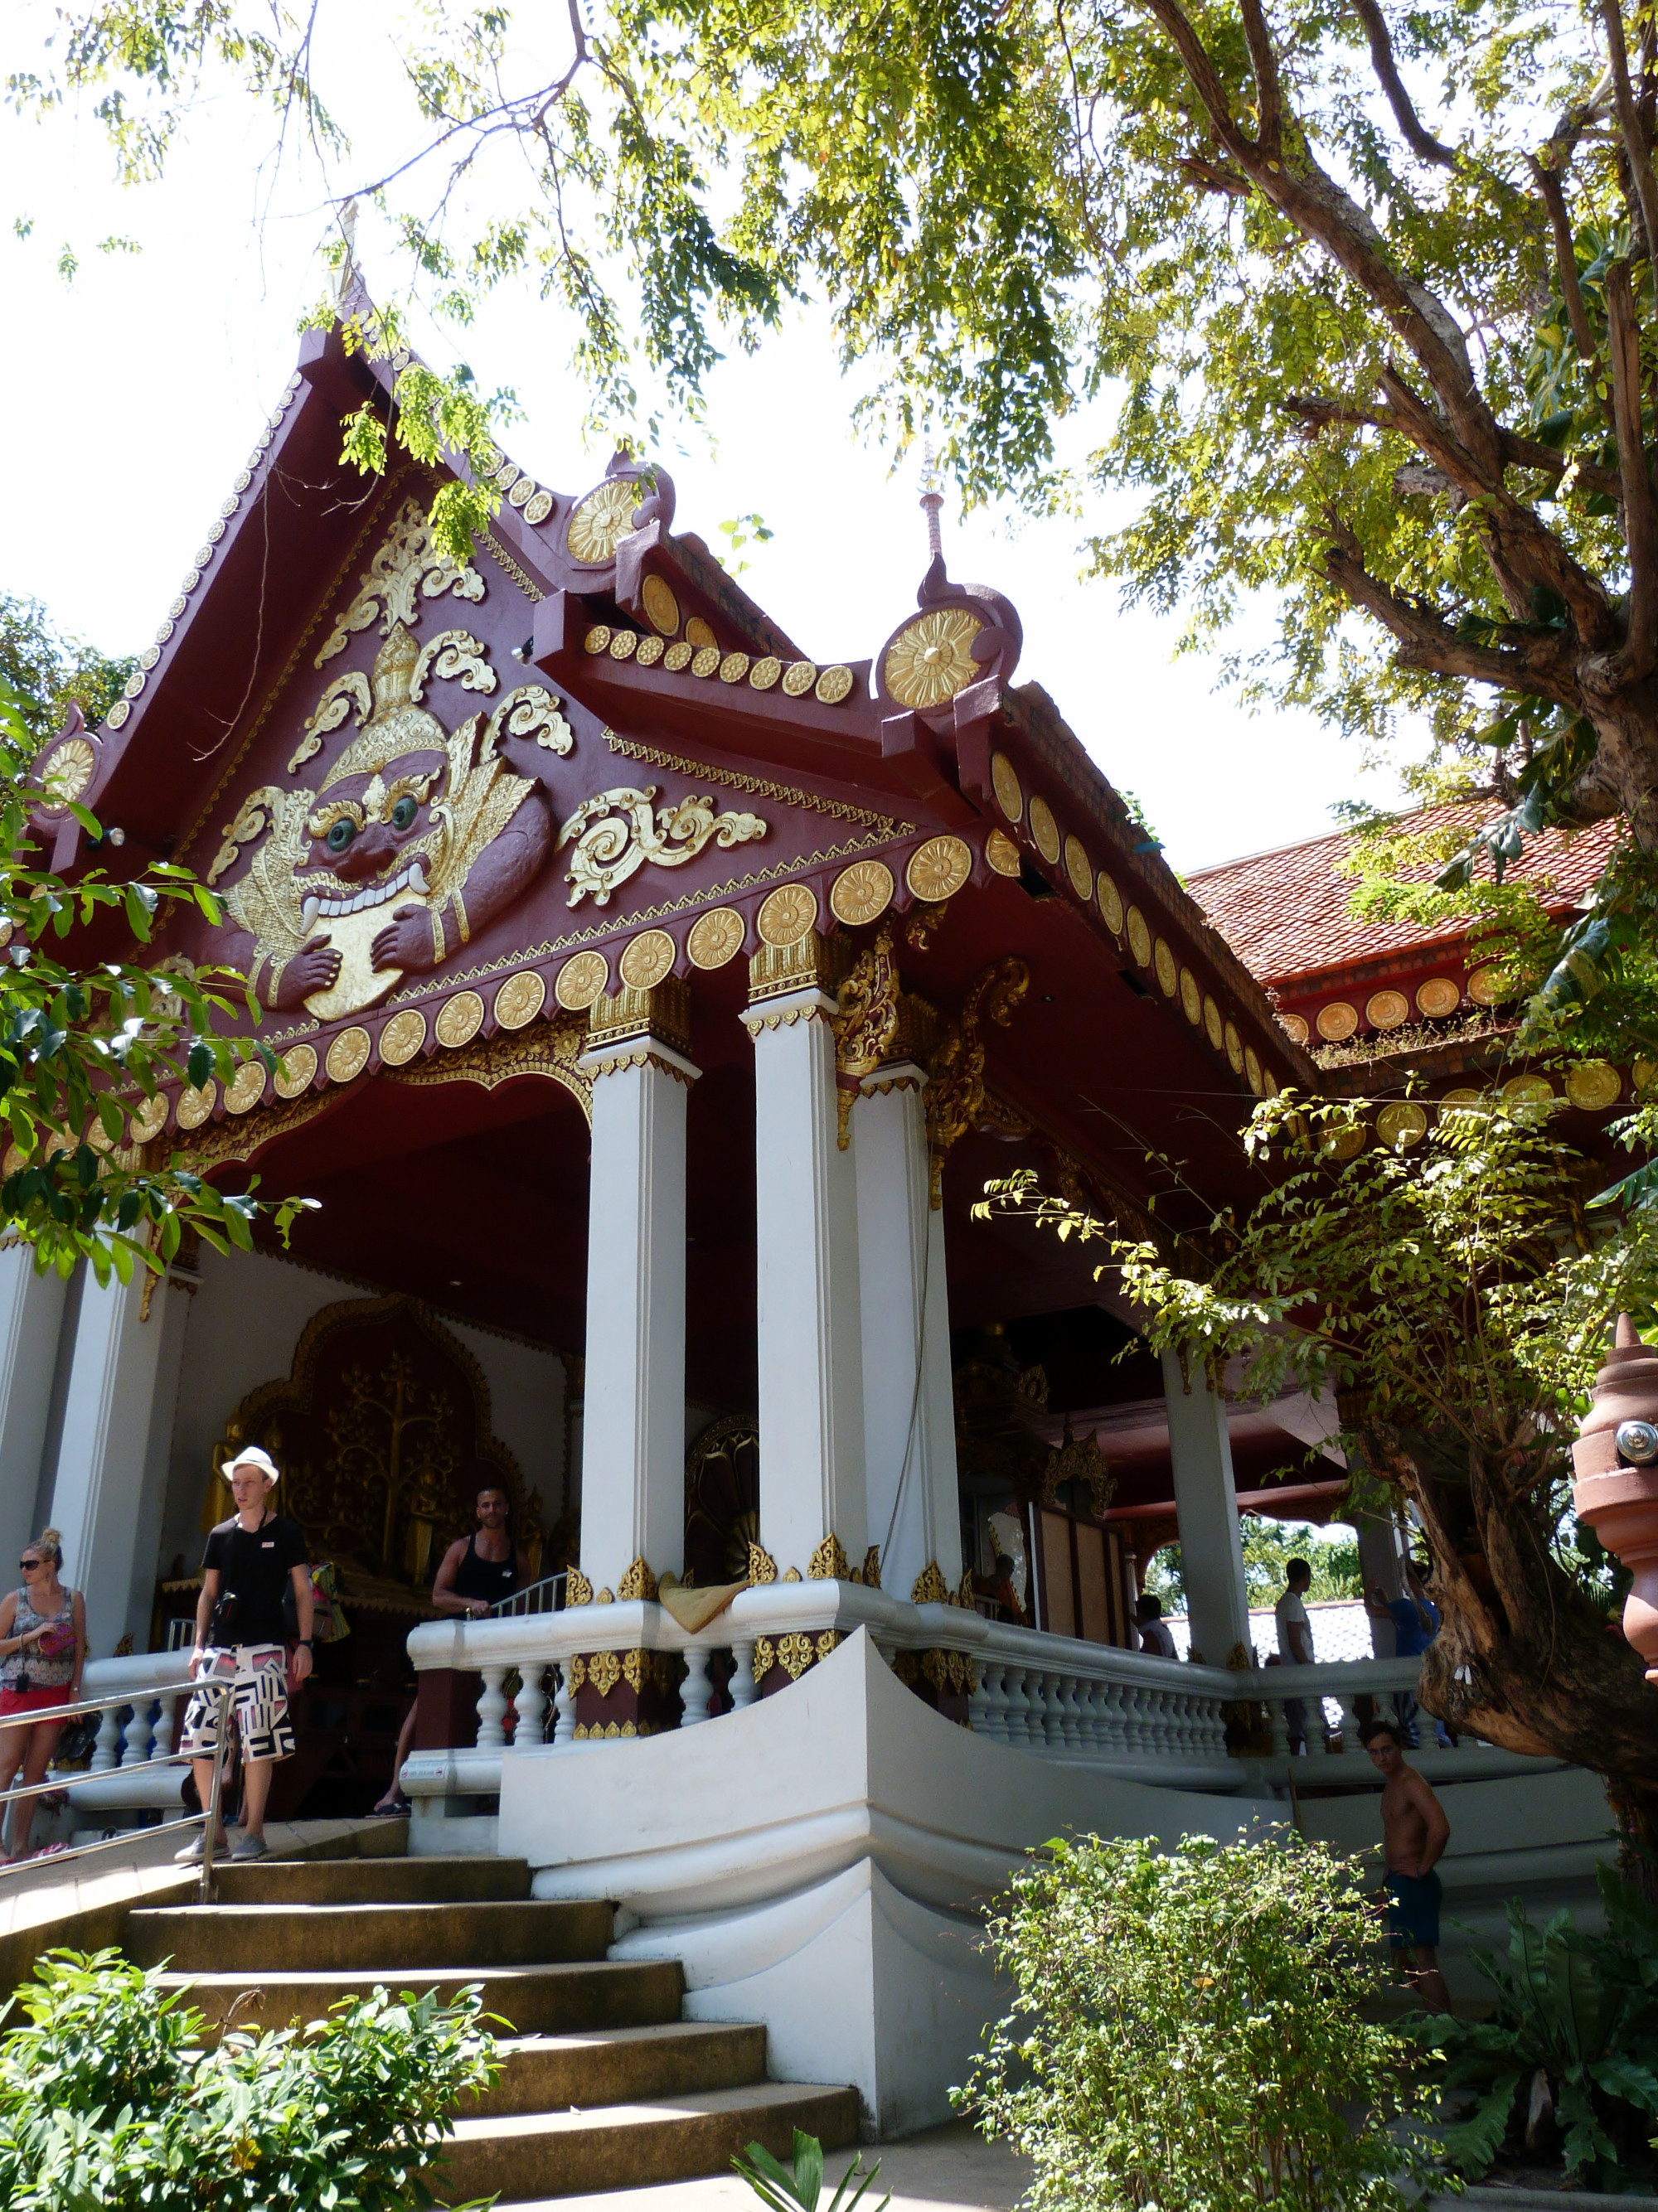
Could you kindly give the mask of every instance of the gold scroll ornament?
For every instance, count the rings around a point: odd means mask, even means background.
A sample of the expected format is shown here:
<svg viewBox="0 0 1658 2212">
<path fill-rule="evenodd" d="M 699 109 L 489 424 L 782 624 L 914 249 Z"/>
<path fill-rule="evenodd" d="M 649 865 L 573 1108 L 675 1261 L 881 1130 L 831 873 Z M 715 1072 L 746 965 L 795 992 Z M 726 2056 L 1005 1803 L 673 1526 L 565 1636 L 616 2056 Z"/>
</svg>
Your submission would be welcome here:
<svg viewBox="0 0 1658 2212">
<path fill-rule="evenodd" d="M 698 857 L 710 842 L 723 850 L 766 836 L 768 824 L 755 814 L 737 811 L 716 811 L 712 797 L 692 794 L 656 808 L 657 786 L 642 788 L 622 787 L 598 793 L 583 801 L 559 830 L 556 850 L 570 852 L 566 879 L 572 887 L 568 902 L 572 908 L 591 894 L 596 905 L 607 905 L 613 891 L 646 864 L 676 868 Z"/>
</svg>

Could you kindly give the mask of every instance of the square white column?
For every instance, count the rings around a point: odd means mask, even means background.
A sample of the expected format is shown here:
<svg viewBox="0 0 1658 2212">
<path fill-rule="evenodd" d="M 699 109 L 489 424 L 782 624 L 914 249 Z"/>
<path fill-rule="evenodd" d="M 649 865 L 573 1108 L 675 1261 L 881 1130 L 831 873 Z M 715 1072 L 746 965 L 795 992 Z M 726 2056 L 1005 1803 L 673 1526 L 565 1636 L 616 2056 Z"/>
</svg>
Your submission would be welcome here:
<svg viewBox="0 0 1658 2212">
<path fill-rule="evenodd" d="M 58 1347 L 68 1285 L 59 1274 L 36 1273 L 32 1246 L 19 1244 L 0 1253 L 0 1565 L 16 1559 L 21 1547 L 39 1533 L 34 1526 Z"/>
<path fill-rule="evenodd" d="M 861 1565 L 867 1547 L 856 1191 L 852 1149 L 838 1148 L 832 999 L 815 987 L 760 999 L 742 1016 L 755 1045 L 760 1541 L 781 1572 L 808 1573 L 814 1552 L 830 1536 L 838 1539 L 852 1567 Z"/>
<path fill-rule="evenodd" d="M 581 1566 L 594 1587 L 617 1590 L 631 1565 L 643 1559 L 654 1576 L 684 1570 L 686 1109 L 689 1087 L 699 1072 L 677 1048 L 649 1034 L 632 1040 L 597 1042 L 580 1064 L 594 1078 L 581 1495 Z"/>
<path fill-rule="evenodd" d="M 864 1440 L 869 1542 L 881 1547 L 881 1586 L 891 1595 L 907 1600 L 927 1566 L 936 1565 L 952 1593 L 960 1583 L 962 1564 L 942 1212 L 930 1205 L 930 1168 L 923 1097 L 926 1073 L 912 1061 L 886 1066 L 866 1080 L 851 1118 L 859 1238 Z"/>
<path fill-rule="evenodd" d="M 64 1537 L 64 1579 L 84 1592 L 90 1653 L 105 1657 L 130 1630 L 139 1650 L 146 1645 L 168 1459 L 188 1310 L 184 1285 L 158 1281 L 146 1299 L 147 1271 L 139 1268 L 128 1285 L 113 1277 L 103 1286 L 88 1276 L 82 1285 L 49 1516 Z"/>
<path fill-rule="evenodd" d="M 1250 1646 L 1251 1632 L 1224 1398 L 1212 1389 L 1204 1370 L 1195 1364 L 1188 1384 L 1176 1355 L 1166 1350 L 1161 1358 L 1177 1517 L 1193 1649 L 1210 1665 L 1224 1667 L 1236 1645 Z"/>
</svg>

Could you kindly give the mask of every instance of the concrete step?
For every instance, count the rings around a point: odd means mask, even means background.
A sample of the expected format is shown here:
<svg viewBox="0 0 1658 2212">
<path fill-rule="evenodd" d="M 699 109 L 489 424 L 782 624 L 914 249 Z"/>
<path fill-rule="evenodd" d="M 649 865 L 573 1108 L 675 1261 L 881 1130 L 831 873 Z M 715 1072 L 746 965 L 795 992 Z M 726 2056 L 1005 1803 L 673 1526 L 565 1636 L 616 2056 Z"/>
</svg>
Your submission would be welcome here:
<svg viewBox="0 0 1658 2212">
<path fill-rule="evenodd" d="M 795 2127 L 818 2136 L 829 2150 L 856 2141 L 859 2108 L 854 2089 L 764 2081 L 744 2087 L 575 2111 L 460 2119 L 434 2181 L 438 2193 L 448 2202 L 498 2191 L 508 2203 L 674 2182 L 724 2172 L 732 2156 L 757 2139 L 777 2157 L 789 2156 Z"/>
<path fill-rule="evenodd" d="M 375 1856 L 216 1863 L 216 1896 L 222 1904 L 357 1905 L 369 1903 L 417 1903 L 466 1902 L 528 1899 L 531 1875 L 526 1861 L 477 1856 Z"/>
<path fill-rule="evenodd" d="M 498 1967 L 604 1959 L 613 1934 L 613 1910 L 607 1903 L 492 1900 L 483 1902 L 317 1905 L 280 1903 L 138 1909 L 128 1919 L 127 1949 L 136 1961 L 150 1966 L 168 1960 L 177 1970 L 281 1976 L 288 1972 L 377 1972 L 383 1978 L 461 1969 L 467 1978 Z"/>
<path fill-rule="evenodd" d="M 484 2013 L 496 2014 L 521 2035 L 567 2034 L 677 2021 L 683 1993 L 683 1975 L 677 1961 L 603 1962 L 522 1966 L 410 1975 L 393 1966 L 375 1972 L 218 1972 L 189 1974 L 172 1970 L 160 1977 L 163 1987 L 187 1991 L 186 2001 L 216 2024 L 275 2027 L 316 2020 L 346 1998 L 369 1996 L 380 1985 L 395 1996 L 436 1988 L 447 1998 L 465 1986 L 479 1986 Z"/>
<path fill-rule="evenodd" d="M 501 2039 L 503 2072 L 493 2088 L 465 2101 L 461 2111 L 469 2118 L 620 2104 L 741 2087 L 765 2081 L 767 2040 L 763 2025 L 674 2021 L 596 2034 Z"/>
</svg>

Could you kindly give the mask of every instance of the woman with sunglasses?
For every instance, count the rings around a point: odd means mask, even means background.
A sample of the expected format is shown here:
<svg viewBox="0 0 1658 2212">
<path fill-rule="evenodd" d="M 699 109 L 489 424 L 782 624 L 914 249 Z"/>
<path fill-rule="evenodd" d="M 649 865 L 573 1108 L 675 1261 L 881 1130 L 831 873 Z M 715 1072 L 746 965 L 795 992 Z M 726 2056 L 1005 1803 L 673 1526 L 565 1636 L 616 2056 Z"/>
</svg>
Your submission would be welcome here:
<svg viewBox="0 0 1658 2212">
<path fill-rule="evenodd" d="M 0 1598 L 0 1796 L 13 1787 L 21 1765 L 24 1787 L 43 1782 L 63 1724 L 49 1717 L 54 1710 L 77 1701 L 87 1650 L 83 1597 L 58 1580 L 62 1558 L 59 1533 L 49 1528 L 34 1543 L 24 1547 L 20 1562 L 22 1586 Z M 9 1844 L 0 1825 L 0 1863 L 15 1863 L 27 1856 L 37 1797 L 26 1797 L 9 1808 Z"/>
</svg>

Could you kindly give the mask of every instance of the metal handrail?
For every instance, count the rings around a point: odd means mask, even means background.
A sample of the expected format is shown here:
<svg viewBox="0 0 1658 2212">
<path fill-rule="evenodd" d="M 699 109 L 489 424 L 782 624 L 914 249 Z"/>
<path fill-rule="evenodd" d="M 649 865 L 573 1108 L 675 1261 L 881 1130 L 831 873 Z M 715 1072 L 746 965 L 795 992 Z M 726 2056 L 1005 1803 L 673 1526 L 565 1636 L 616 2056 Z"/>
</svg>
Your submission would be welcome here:
<svg viewBox="0 0 1658 2212">
<path fill-rule="evenodd" d="M 208 1679 L 180 1684 L 177 1688 L 216 1694 L 222 1700 L 217 1747 L 214 1756 L 209 1805 L 204 1812 L 161 1823 L 155 1830 L 134 1832 L 52 1852 L 52 1864 L 63 1864 L 131 1840 L 131 1833 L 159 1833 L 208 1822 L 198 1887 L 198 1903 L 211 1902 L 215 1847 L 222 1808 L 223 1771 L 230 1731 L 232 1683 Z M 151 1702 L 156 1693 L 128 1688 L 33 1714 L 0 1717 L 0 1729 L 12 1726 L 56 1725 L 70 1719 Z M 70 1786 L 62 1774 L 34 1785 L 16 1785 L 0 1794 L 0 1830 L 4 1829 L 5 1808 L 15 1802 L 46 1796 Z M 147 1767 L 193 1765 L 189 1754 L 174 1752 L 144 1761 Z M 0 1866 L 0 1879 L 41 1863 L 33 1856 Z M 174 1694 L 164 1687 L 162 1695 Z"/>
</svg>

